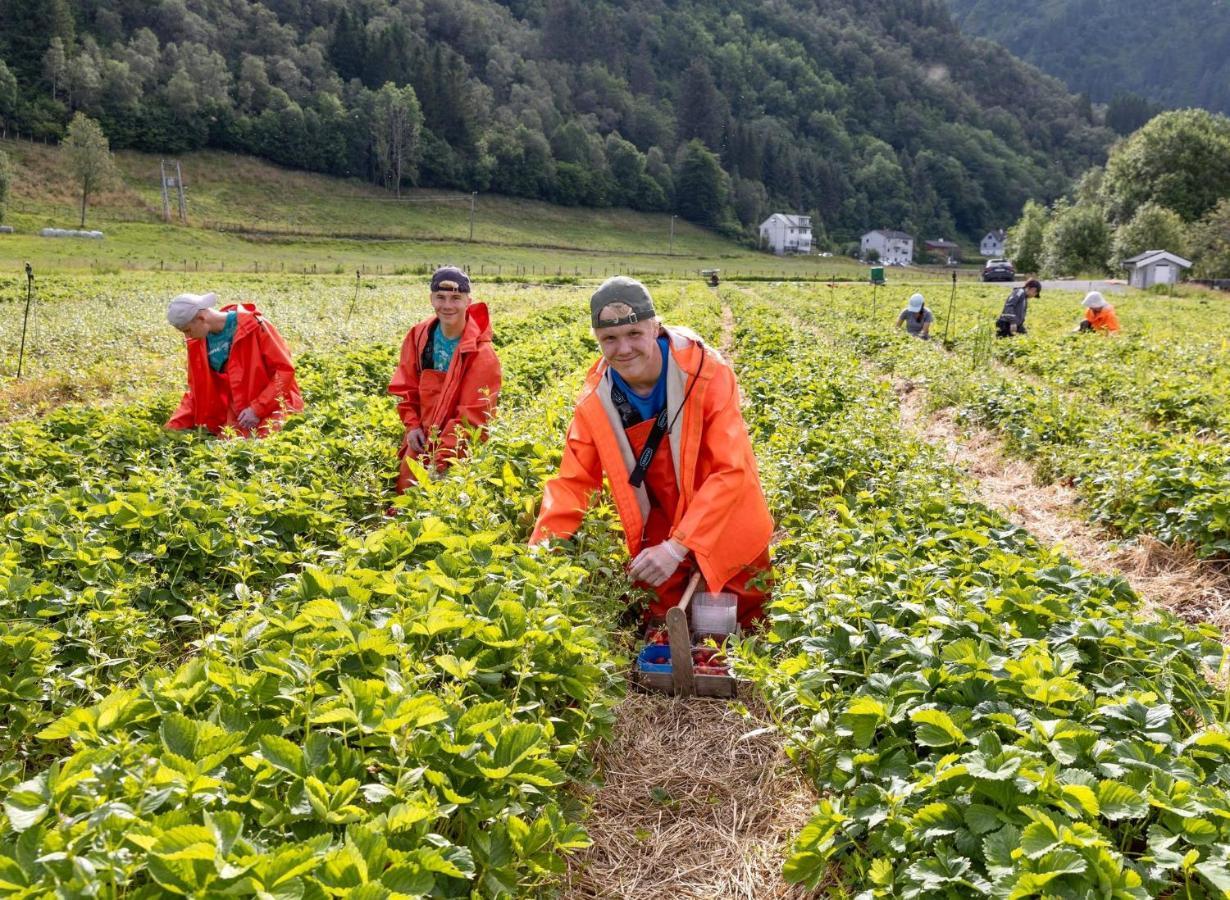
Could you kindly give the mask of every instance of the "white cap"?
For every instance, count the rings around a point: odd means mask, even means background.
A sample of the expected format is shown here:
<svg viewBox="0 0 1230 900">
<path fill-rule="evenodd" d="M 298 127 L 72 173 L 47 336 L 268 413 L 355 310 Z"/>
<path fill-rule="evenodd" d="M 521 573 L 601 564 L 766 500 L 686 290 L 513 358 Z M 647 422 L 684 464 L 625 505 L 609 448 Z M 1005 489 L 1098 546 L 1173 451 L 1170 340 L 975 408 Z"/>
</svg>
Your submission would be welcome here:
<svg viewBox="0 0 1230 900">
<path fill-rule="evenodd" d="M 1083 301 L 1083 307 L 1090 309 L 1101 309 L 1108 304 L 1101 293 L 1097 291 L 1091 291 L 1085 297 Z"/>
<path fill-rule="evenodd" d="M 182 330 L 188 326 L 202 310 L 213 307 L 217 301 L 217 295 L 212 292 L 201 295 L 185 293 L 174 298 L 170 303 L 167 310 L 167 318 L 169 323 L 177 329 Z"/>
<path fill-rule="evenodd" d="M 909 312 L 918 312 L 922 310 L 925 302 L 923 295 L 919 293 L 915 293 L 909 298 L 908 305 Z"/>
</svg>

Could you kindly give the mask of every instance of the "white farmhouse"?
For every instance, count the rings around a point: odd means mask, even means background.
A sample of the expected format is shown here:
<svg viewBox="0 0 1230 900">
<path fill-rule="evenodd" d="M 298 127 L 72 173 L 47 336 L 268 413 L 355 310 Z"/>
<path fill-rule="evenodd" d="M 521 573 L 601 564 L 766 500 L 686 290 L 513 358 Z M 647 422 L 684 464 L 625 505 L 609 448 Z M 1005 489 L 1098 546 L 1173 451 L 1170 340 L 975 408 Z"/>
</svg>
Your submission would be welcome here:
<svg viewBox="0 0 1230 900">
<path fill-rule="evenodd" d="M 1144 288 L 1162 284 L 1177 284 L 1181 278 L 1181 270 L 1190 269 L 1193 264 L 1189 260 L 1164 250 L 1151 250 L 1126 260 L 1122 263 L 1129 271 L 1129 282 L 1133 287 Z"/>
<path fill-rule="evenodd" d="M 809 216 L 778 213 L 771 216 L 760 225 L 760 238 L 762 246 L 769 248 L 777 255 L 792 254 L 810 254 L 812 249 L 812 233 L 811 220 Z"/>
<path fill-rule="evenodd" d="M 914 239 L 909 235 L 900 231 L 880 229 L 866 233 L 862 236 L 860 244 L 861 254 L 864 258 L 868 257 L 871 251 L 875 251 L 880 262 L 904 265 L 910 264 L 914 257 Z"/>
<path fill-rule="evenodd" d="M 980 245 L 980 252 L 982 256 L 989 258 L 998 258 L 1004 256 L 1006 244 L 1006 232 L 1002 229 L 997 229 L 987 233 L 982 239 Z"/>
</svg>

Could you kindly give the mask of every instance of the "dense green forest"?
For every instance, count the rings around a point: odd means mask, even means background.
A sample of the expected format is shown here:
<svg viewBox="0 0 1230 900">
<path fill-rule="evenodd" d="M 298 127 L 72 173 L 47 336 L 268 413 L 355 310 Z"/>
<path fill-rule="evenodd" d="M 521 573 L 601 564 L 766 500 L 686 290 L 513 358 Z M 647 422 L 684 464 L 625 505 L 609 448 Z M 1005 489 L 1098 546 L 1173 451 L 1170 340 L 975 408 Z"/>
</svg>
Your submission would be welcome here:
<svg viewBox="0 0 1230 900">
<path fill-rule="evenodd" d="M 777 209 L 812 212 L 828 239 L 844 241 L 871 227 L 896 227 L 927 235 L 971 235 L 1014 220 L 1027 198 L 1051 200 L 1068 189 L 1072 176 L 1103 160 L 1112 133 L 1095 123 L 1088 104 L 990 43 L 963 38 L 943 0 L 885 0 L 874 5 L 845 0 L 91 0 L 0 0 L 0 115 L 7 130 L 57 139 L 76 110 L 100 120 L 114 147 L 174 153 L 208 146 L 254 154 L 283 165 L 386 183 L 490 191 L 569 204 L 675 211 L 690 220 L 735 233 Z"/>
<path fill-rule="evenodd" d="M 1196 106 L 1230 114 L 1230 0 L 1172 0 L 1163 6 L 1148 0 L 1012 0 L 949 0 L 959 22 L 968 32 L 993 39 L 1045 71 L 1064 80 L 1072 90 L 1088 94 L 1095 102 L 1130 101 L 1133 94 L 1170 107 Z"/>
<path fill-rule="evenodd" d="M 1018 270 L 1057 276 L 1090 273 L 1121 273 L 1123 261 L 1147 250 L 1165 249 L 1192 260 L 1196 277 L 1216 279 L 1230 277 L 1230 117 L 1199 109 L 1164 111 L 1111 149 L 1106 166 L 1095 166 L 1079 178 L 1072 192 L 1049 207 L 1030 201 L 1025 207 L 1020 221 L 1008 231 L 1008 250 Z"/>
</svg>

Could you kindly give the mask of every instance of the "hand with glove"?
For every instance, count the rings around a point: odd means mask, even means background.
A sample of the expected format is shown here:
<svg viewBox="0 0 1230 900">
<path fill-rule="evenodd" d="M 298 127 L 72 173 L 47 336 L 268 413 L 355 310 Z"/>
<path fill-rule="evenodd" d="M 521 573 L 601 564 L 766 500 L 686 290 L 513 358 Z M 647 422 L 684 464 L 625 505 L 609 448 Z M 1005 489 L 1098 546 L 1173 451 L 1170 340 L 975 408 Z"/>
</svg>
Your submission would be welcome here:
<svg viewBox="0 0 1230 900">
<path fill-rule="evenodd" d="M 238 426 L 245 430 L 251 430 L 257 427 L 260 423 L 260 419 L 250 406 L 239 413 L 236 419 Z"/>
<path fill-rule="evenodd" d="M 629 574 L 634 580 L 643 582 L 653 587 L 658 587 L 665 583 L 674 573 L 687 556 L 688 548 L 671 538 L 659 544 L 642 550 L 633 561 L 629 569 Z"/>
<path fill-rule="evenodd" d="M 426 432 L 420 427 L 407 429 L 406 431 L 403 444 L 408 453 L 416 456 L 422 453 L 425 447 L 426 441 Z"/>
</svg>

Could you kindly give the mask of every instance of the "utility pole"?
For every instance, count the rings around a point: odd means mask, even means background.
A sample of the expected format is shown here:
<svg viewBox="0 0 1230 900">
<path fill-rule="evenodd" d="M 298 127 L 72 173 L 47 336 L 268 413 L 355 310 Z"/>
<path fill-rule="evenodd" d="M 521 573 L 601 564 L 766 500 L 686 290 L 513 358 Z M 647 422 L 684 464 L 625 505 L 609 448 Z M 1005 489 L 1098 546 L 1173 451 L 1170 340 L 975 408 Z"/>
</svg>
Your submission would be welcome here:
<svg viewBox="0 0 1230 900">
<path fill-rule="evenodd" d="M 673 246 L 675 234 L 675 221 L 677 216 L 672 214 L 670 222 L 670 238 L 668 255 L 673 256 Z"/>
<path fill-rule="evenodd" d="M 165 160 L 160 160 L 160 180 L 164 221 L 169 222 L 171 217 L 168 190 L 168 182 L 166 172 Z"/>
<path fill-rule="evenodd" d="M 469 228 L 469 242 L 473 242 L 475 215 L 475 206 L 477 193 L 476 191 L 471 193 L 470 215 Z"/>
<path fill-rule="evenodd" d="M 178 189 L 179 212 L 180 222 L 186 224 L 186 202 L 185 191 L 180 162 L 176 160 L 176 185 Z"/>
<path fill-rule="evenodd" d="M 172 217 L 170 189 L 175 187 L 177 194 L 179 221 L 186 224 L 186 198 L 180 161 L 175 161 L 175 172 L 173 176 L 168 174 L 166 160 L 160 160 L 160 174 L 164 221 L 170 222 Z"/>
</svg>

